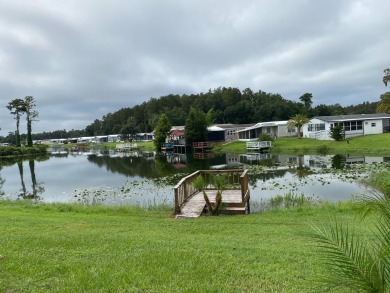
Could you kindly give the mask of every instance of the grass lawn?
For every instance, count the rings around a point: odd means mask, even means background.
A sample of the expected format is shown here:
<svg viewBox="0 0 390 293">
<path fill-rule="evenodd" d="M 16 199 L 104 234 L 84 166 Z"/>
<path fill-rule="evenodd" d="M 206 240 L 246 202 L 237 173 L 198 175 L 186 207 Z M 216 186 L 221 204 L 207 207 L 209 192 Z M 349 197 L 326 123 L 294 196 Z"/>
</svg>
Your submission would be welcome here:
<svg viewBox="0 0 390 293">
<path fill-rule="evenodd" d="M 329 153 L 338 154 L 365 154 L 386 155 L 390 155 L 390 133 L 383 133 L 385 134 L 370 135 L 352 138 L 347 141 L 332 141 L 318 140 L 306 138 L 299 139 L 295 137 L 293 138 L 280 138 L 273 141 L 273 152 L 279 152 L 285 154 L 298 154 L 317 153 L 320 148 L 326 147 Z M 232 143 L 222 145 L 218 147 L 218 151 L 230 153 L 246 153 L 246 143 L 237 141 Z"/>
<path fill-rule="evenodd" d="M 192 220 L 177 220 L 172 217 L 171 208 L 166 207 L 150 210 L 133 207 L 88 207 L 60 204 L 42 204 L 34 205 L 27 202 L 0 201 L 0 292 L 306 292 L 312 289 L 314 275 L 322 273 L 324 269 L 318 262 L 315 248 L 302 233 L 310 230 L 309 223 L 320 225 L 332 222 L 336 217 L 358 229 L 358 234 L 370 235 L 371 222 L 368 218 L 363 225 L 355 219 L 356 207 L 350 203 L 306 207 L 240 216 L 203 217 Z"/>
</svg>

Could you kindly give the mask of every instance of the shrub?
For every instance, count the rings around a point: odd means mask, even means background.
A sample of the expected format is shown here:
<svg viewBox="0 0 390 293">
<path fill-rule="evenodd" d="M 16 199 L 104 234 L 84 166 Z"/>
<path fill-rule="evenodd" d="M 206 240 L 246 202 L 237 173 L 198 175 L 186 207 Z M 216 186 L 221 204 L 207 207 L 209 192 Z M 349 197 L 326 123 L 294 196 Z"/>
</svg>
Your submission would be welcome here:
<svg viewBox="0 0 390 293">
<path fill-rule="evenodd" d="M 262 134 L 258 137 L 258 141 L 273 141 L 274 139 L 271 135 L 264 133 Z"/>
</svg>

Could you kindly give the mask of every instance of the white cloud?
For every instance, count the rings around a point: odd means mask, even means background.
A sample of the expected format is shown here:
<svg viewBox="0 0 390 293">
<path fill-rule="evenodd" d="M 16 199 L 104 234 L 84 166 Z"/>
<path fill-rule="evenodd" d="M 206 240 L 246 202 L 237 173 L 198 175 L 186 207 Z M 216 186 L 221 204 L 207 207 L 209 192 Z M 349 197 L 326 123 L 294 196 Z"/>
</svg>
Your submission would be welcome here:
<svg viewBox="0 0 390 293">
<path fill-rule="evenodd" d="M 34 95 L 41 120 L 33 127 L 35 131 L 50 131 L 58 129 L 82 129 L 95 119 L 124 107 L 131 107 L 149 99 L 172 93 L 178 94 L 203 92 L 221 86 L 234 86 L 242 90 L 248 87 L 255 91 L 261 90 L 280 94 L 287 99 L 296 99 L 305 92 L 313 92 L 314 104 L 330 104 L 339 103 L 346 105 L 378 100 L 380 94 L 386 91 L 381 81 L 383 69 L 389 67 L 387 54 L 390 42 L 386 36 L 390 21 L 388 17 L 390 2 L 386 0 L 272 1 L 265 0 L 225 1 L 186 0 L 148 1 L 134 0 L 104 1 L 88 0 L 82 1 L 17 0 L 0 2 L 0 100 L 3 104 L 0 108 L 0 136 L 14 129 L 14 121 L 5 106 L 11 99 Z"/>
</svg>

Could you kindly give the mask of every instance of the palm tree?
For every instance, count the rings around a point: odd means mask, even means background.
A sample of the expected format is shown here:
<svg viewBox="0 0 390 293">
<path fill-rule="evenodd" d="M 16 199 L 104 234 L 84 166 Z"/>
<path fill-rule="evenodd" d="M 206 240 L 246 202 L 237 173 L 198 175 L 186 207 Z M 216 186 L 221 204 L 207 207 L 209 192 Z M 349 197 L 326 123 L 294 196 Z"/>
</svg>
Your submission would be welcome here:
<svg viewBox="0 0 390 293">
<path fill-rule="evenodd" d="M 297 114 L 290 118 L 290 119 L 287 123 L 287 127 L 291 128 L 295 128 L 296 126 L 298 133 L 298 138 L 301 138 L 301 129 L 303 125 L 309 122 L 309 120 L 305 115 L 301 114 Z"/>
<path fill-rule="evenodd" d="M 383 81 L 386 87 L 389 82 L 390 84 L 390 68 L 388 68 L 384 70 L 385 76 L 384 74 Z"/>
<path fill-rule="evenodd" d="M 378 214 L 379 218 L 375 227 L 372 243 L 364 242 L 356 238 L 354 234 L 346 227 L 339 223 L 327 229 L 323 228 L 313 227 L 313 233 L 311 236 L 319 246 L 320 256 L 329 269 L 328 274 L 320 278 L 321 288 L 325 291 L 330 291 L 334 289 L 339 289 L 344 290 L 348 288 L 354 292 L 390 292 L 390 186 L 388 183 L 378 192 L 372 192 L 372 194 L 362 196 L 358 201 L 362 208 L 363 213 L 361 218 L 365 218 L 369 213 L 374 212 Z M 379 176 L 377 173 L 371 176 Z"/>
</svg>

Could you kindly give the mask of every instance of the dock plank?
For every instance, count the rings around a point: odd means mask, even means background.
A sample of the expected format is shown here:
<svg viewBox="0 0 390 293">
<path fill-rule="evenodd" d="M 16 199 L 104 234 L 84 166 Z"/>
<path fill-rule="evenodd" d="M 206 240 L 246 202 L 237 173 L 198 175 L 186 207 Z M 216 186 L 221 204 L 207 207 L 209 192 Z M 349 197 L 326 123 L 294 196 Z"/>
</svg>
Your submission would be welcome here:
<svg viewBox="0 0 390 293">
<path fill-rule="evenodd" d="M 185 202 L 181 209 L 181 212 L 175 218 L 196 218 L 201 215 L 206 203 L 203 196 L 203 192 L 199 192 L 195 194 Z M 227 203 L 242 203 L 242 196 L 240 190 L 224 190 L 222 193 L 222 202 Z M 215 197 L 218 190 L 206 190 L 206 194 L 208 195 L 210 202 L 215 203 Z"/>
</svg>

